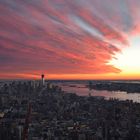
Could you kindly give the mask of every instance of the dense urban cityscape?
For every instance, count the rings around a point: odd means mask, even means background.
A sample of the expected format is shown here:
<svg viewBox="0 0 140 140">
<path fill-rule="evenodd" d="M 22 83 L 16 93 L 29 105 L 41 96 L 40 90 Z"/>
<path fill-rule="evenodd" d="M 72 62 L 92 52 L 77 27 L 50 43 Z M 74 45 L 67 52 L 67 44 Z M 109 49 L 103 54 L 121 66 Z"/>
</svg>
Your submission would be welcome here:
<svg viewBox="0 0 140 140">
<path fill-rule="evenodd" d="M 124 101 L 120 101 L 116 99 L 112 99 L 106 100 L 102 97 L 94 97 L 89 94 L 89 96 L 79 96 L 73 93 L 65 93 L 60 87 L 50 83 L 44 80 L 44 75 L 42 75 L 42 80 L 34 81 L 21 81 L 1 82 L 0 93 L 0 140 L 140 140 L 140 104 L 129 100 Z"/>
<path fill-rule="evenodd" d="M 0 140 L 140 140 L 140 0 L 0 0 Z"/>
</svg>

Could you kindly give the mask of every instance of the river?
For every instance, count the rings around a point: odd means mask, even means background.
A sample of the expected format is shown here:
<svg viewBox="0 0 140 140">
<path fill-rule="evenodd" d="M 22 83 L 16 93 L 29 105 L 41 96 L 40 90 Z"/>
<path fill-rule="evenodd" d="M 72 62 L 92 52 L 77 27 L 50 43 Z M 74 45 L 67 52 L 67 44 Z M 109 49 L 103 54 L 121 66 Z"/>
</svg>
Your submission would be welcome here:
<svg viewBox="0 0 140 140">
<path fill-rule="evenodd" d="M 135 102 L 139 102 L 140 104 L 140 93 L 130 93 L 118 91 L 114 91 L 98 90 L 94 90 L 96 89 L 88 90 L 90 89 L 86 87 L 86 83 L 66 82 L 60 82 L 56 84 L 60 86 L 61 86 L 63 91 L 65 91 L 67 93 L 76 93 L 77 95 L 84 96 L 90 96 L 88 95 L 95 96 L 100 96 L 105 98 L 106 99 L 113 98 L 121 100 L 133 100 Z"/>
</svg>

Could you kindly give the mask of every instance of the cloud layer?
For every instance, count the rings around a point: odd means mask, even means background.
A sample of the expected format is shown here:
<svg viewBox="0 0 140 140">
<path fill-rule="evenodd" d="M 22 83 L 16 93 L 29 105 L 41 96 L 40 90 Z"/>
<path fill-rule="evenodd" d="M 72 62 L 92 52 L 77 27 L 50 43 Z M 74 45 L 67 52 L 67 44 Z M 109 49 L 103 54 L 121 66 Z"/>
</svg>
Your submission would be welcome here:
<svg viewBox="0 0 140 140">
<path fill-rule="evenodd" d="M 140 2 L 137 0 L 135 4 L 130 0 L 92 0 L 45 0 L 41 1 L 35 0 L 0 0 L 0 69 L 0 73 L 12 73 L 10 74 L 22 73 L 27 74 L 44 72 L 50 74 L 91 74 L 116 73 L 122 71 L 107 63 L 114 57 L 115 53 L 120 52 L 121 48 L 128 45 L 127 36 L 140 29 L 137 23 L 139 22 L 139 10 Z"/>
</svg>

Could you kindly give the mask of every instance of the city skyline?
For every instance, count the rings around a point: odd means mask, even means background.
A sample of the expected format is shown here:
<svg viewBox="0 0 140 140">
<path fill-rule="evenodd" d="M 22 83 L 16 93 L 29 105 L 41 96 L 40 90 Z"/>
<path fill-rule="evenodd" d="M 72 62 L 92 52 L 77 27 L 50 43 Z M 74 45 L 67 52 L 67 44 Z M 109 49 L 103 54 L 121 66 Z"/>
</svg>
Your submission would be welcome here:
<svg viewBox="0 0 140 140">
<path fill-rule="evenodd" d="M 132 0 L 104 0 L 106 1 L 99 0 L 77 0 L 73 1 L 67 0 L 46 0 L 39 2 L 36 0 L 24 1 L 4 0 L 0 0 L 0 12 L 1 10 L 0 19 L 0 79 L 39 79 L 41 74 L 44 73 L 47 79 L 140 79 L 140 28 L 139 21 L 140 23 L 140 0 L 135 0 L 135 4 Z"/>
</svg>

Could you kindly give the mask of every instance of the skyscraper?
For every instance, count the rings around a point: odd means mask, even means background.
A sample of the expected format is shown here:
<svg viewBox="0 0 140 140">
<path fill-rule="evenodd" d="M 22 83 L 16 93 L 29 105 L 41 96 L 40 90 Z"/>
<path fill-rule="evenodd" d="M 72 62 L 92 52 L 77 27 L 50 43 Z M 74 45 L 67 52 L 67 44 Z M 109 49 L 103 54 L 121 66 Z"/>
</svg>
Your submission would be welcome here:
<svg viewBox="0 0 140 140">
<path fill-rule="evenodd" d="M 43 73 L 41 76 L 42 83 L 43 87 L 45 83 L 44 77 L 45 77 Z"/>
</svg>

